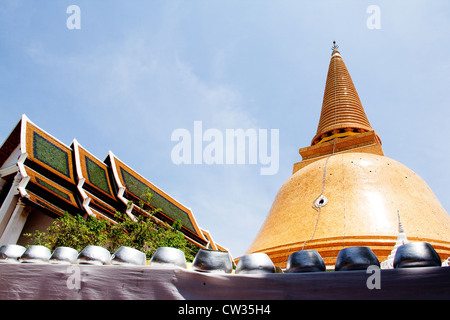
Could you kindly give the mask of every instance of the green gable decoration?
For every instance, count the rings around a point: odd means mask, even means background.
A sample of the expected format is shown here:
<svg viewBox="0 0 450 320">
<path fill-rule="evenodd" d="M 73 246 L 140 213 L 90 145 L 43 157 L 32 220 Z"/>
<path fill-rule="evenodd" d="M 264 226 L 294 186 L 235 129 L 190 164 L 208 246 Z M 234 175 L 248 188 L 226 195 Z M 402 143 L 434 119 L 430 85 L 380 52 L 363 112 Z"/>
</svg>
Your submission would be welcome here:
<svg viewBox="0 0 450 320">
<path fill-rule="evenodd" d="M 108 184 L 107 175 L 106 171 L 88 157 L 86 156 L 85 155 L 85 160 L 88 176 L 88 178 L 89 182 L 95 186 L 109 195 L 111 195 L 111 192 Z"/>
<path fill-rule="evenodd" d="M 132 175 L 122 168 L 120 168 L 120 171 L 124 180 L 126 184 L 126 187 L 130 192 L 139 197 L 143 200 L 148 200 L 142 198 L 148 188 L 152 196 L 148 204 L 156 208 L 160 208 L 162 212 L 171 218 L 175 221 L 180 220 L 183 226 L 191 231 L 195 233 L 195 230 L 189 218 L 188 214 L 181 209 L 180 208 L 163 197 L 150 187 Z"/>
<path fill-rule="evenodd" d="M 34 157 L 52 168 L 65 176 L 70 178 L 69 167 L 68 154 L 63 150 L 56 146 L 52 143 L 37 133 L 33 131 L 33 149 Z"/>
</svg>

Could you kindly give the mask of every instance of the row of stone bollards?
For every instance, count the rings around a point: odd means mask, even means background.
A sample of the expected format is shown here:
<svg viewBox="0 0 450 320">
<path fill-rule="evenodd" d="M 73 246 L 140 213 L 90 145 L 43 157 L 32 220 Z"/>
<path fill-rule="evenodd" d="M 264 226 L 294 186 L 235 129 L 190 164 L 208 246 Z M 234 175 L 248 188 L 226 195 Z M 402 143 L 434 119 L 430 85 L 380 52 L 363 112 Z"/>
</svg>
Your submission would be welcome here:
<svg viewBox="0 0 450 320">
<path fill-rule="evenodd" d="M 0 247 L 0 263 L 39 263 L 62 264 L 113 265 L 120 265 L 178 267 L 201 272 L 216 273 L 255 274 L 284 273 L 281 269 L 276 267 L 268 255 L 264 253 L 254 253 L 245 255 L 240 258 L 234 271 L 232 261 L 229 253 L 215 250 L 200 249 L 196 255 L 192 263 L 187 263 L 184 252 L 178 249 L 169 247 L 159 247 L 148 262 L 145 253 L 133 248 L 122 246 L 112 254 L 106 249 L 99 246 L 91 245 L 86 246 L 81 252 L 69 247 L 58 247 L 52 252 L 46 247 L 38 245 L 32 245 L 26 248 L 20 245 L 8 244 Z M 395 255 L 394 268 L 425 267 L 439 266 L 443 265 L 439 256 L 432 246 L 426 242 L 410 242 L 399 247 Z M 339 271 L 365 270 L 370 266 L 380 267 L 380 261 L 369 247 L 349 247 L 341 250 L 338 255 L 334 270 Z M 314 250 L 301 250 L 291 254 L 288 258 L 286 266 L 285 273 L 320 272 L 327 271 L 324 261 L 318 252 Z"/>
</svg>

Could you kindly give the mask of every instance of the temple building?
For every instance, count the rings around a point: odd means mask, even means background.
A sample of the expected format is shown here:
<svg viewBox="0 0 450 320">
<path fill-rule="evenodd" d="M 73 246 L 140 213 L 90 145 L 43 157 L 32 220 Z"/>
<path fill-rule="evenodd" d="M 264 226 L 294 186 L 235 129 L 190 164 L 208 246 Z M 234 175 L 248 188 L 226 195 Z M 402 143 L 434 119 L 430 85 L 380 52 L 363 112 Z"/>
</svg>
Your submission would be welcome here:
<svg viewBox="0 0 450 320">
<path fill-rule="evenodd" d="M 283 269 L 290 254 L 302 249 L 313 249 L 319 252 L 329 269 L 333 269 L 339 250 L 353 246 L 365 246 L 371 248 L 381 262 L 391 259 L 395 249 L 403 238 L 410 242 L 423 241 L 432 244 L 443 261 L 450 256 L 450 217 L 430 188 L 416 173 L 400 163 L 384 155 L 380 136 L 371 126 L 349 73 L 337 46 L 333 45 L 318 128 L 309 146 L 298 150 L 303 160 L 293 165 L 293 174 L 281 187 L 259 232 L 245 254 L 260 252 L 267 253 L 276 265 Z M 382 262 L 382 267 L 390 264 Z"/>
<path fill-rule="evenodd" d="M 33 233 L 37 230 L 45 230 L 54 219 L 66 213 L 88 215 L 114 222 L 116 212 L 126 213 L 132 219 L 139 215 L 147 215 L 159 223 L 165 222 L 171 225 L 176 221 L 180 221 L 182 225 L 181 230 L 186 238 L 200 248 L 207 248 L 223 251 L 229 251 L 213 241 L 209 231 L 203 229 L 198 225 L 191 209 L 185 206 L 146 179 L 118 158 L 110 151 L 104 161 L 99 160 L 74 139 L 69 147 L 37 126 L 23 115 L 18 123 L 0 148 L 0 245 L 9 244 L 25 245 L 27 240 L 22 233 Z M 147 212 L 156 209 L 161 209 L 152 215 Z M 145 197 L 146 192 L 150 192 L 152 197 Z"/>
</svg>

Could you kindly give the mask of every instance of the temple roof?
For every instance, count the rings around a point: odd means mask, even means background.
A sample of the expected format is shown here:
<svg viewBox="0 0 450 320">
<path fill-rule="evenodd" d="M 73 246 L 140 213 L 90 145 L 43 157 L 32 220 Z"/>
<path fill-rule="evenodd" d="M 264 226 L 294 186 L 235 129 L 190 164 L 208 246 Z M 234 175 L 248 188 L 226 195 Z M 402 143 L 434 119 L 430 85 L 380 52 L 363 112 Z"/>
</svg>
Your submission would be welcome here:
<svg viewBox="0 0 450 320">
<path fill-rule="evenodd" d="M 198 225 L 191 209 L 185 206 L 158 187 L 146 179 L 126 164 L 119 159 L 110 151 L 104 162 L 110 166 L 117 188 L 117 196 L 124 204 L 128 204 L 130 200 L 133 204 L 127 212 L 135 214 L 146 214 L 145 209 L 153 210 L 160 209 L 152 215 L 162 221 L 172 223 L 178 220 L 182 223 L 182 230 L 191 240 L 205 245 L 209 242 Z M 151 197 L 146 199 L 145 193 L 150 191 Z M 140 202 L 143 204 L 143 208 L 136 204 Z"/>
<path fill-rule="evenodd" d="M 200 247 L 211 247 L 224 251 L 229 251 L 213 242 L 211 235 L 199 227 L 191 209 L 182 204 L 120 160 L 110 151 L 103 162 L 87 150 L 76 140 L 69 146 L 60 141 L 36 125 L 23 115 L 6 140 L 0 147 L 0 178 L 11 182 L 17 173 L 19 177 L 18 189 L 20 196 L 27 204 L 38 209 L 53 218 L 61 216 L 66 212 L 73 214 L 86 214 L 114 222 L 116 212 L 124 212 L 133 219 L 140 215 L 145 215 L 160 223 L 172 224 L 178 220 L 182 223 L 181 231 L 188 240 Z M 0 201 L 0 208 L 4 205 Z"/>
</svg>

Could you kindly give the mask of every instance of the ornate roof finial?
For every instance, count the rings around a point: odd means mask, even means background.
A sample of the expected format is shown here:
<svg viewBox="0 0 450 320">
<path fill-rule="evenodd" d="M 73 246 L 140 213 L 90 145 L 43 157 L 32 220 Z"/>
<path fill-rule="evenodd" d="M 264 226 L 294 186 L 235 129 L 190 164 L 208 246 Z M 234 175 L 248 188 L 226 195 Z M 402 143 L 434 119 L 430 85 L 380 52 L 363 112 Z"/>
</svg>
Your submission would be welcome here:
<svg viewBox="0 0 450 320">
<path fill-rule="evenodd" d="M 336 41 L 333 41 L 333 47 L 331 49 L 334 51 L 338 49 L 339 47 L 340 46 L 336 45 Z"/>
</svg>

